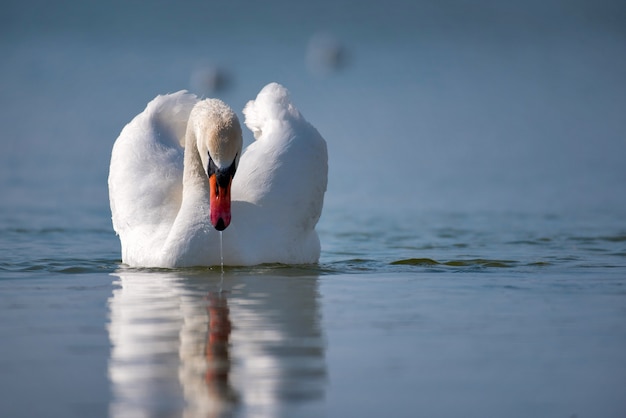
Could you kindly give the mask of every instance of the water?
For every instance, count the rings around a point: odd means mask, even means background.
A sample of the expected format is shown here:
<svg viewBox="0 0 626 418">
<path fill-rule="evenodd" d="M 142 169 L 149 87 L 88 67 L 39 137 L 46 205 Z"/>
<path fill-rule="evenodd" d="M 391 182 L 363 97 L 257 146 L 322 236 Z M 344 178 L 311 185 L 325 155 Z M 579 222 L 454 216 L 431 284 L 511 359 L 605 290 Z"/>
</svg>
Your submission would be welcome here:
<svg viewBox="0 0 626 418">
<path fill-rule="evenodd" d="M 1 18 L 0 114 L 0 369 L 0 416 L 292 416 L 499 416 L 622 417 L 626 412 L 626 167 L 626 132 L 625 33 L 618 19 L 624 8 L 619 2 L 568 3 L 566 14 L 558 1 L 503 5 L 479 2 L 470 10 L 460 5 L 333 2 L 332 14 L 306 4 L 296 11 L 277 0 L 253 11 L 238 2 L 216 5 L 192 2 L 188 11 L 157 3 L 149 9 L 114 2 L 104 7 L 67 2 L 70 12 L 60 15 L 41 2 L 10 4 Z M 226 69 L 233 83 L 218 94 L 238 111 L 269 80 L 286 84 L 296 104 L 328 140 L 330 173 L 324 212 L 318 228 L 323 246 L 319 266 L 222 267 L 175 270 L 129 269 L 120 264 L 119 243 L 111 228 L 106 183 L 111 144 L 125 123 L 157 93 L 193 87 L 194 71 L 217 64 Z M 334 34 L 347 48 L 347 66 L 322 77 L 306 68 L 307 42 L 324 31 Z"/>
<path fill-rule="evenodd" d="M 222 231 L 220 231 L 220 262 L 221 268 L 222 274 L 224 270 L 223 253 L 223 238 Z"/>
</svg>

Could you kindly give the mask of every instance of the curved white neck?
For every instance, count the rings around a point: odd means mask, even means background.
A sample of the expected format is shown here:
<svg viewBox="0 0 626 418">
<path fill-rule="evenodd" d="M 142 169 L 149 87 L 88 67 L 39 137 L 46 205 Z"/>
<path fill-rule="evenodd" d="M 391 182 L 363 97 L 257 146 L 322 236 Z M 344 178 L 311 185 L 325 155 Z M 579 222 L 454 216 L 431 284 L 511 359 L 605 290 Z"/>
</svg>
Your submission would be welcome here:
<svg viewBox="0 0 626 418">
<path fill-rule="evenodd" d="M 183 182 L 183 199 L 186 193 L 188 193 L 190 188 L 195 188 L 199 187 L 206 188 L 207 196 L 209 191 L 208 184 L 208 180 L 206 174 L 202 165 L 202 161 L 199 154 L 197 146 L 197 140 L 192 126 L 189 123 L 185 137 L 184 161 Z"/>
<path fill-rule="evenodd" d="M 195 136 L 192 129 L 187 129 L 185 141 L 183 179 L 182 201 L 163 247 L 162 256 L 165 265 L 176 265 L 175 261 L 184 254 L 191 259 L 202 259 L 201 252 L 206 251 L 211 248 L 208 232 L 212 230 L 209 219 L 210 193 L 209 183 L 198 152 Z"/>
</svg>

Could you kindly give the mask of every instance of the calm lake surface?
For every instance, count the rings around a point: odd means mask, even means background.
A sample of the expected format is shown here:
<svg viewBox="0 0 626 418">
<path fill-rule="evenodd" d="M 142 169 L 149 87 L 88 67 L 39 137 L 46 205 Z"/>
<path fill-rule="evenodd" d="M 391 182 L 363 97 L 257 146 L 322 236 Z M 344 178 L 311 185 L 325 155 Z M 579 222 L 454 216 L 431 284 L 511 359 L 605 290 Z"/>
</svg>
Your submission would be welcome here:
<svg viewBox="0 0 626 418">
<path fill-rule="evenodd" d="M 189 417 L 383 417 L 624 417 L 626 413 L 626 163 L 626 33 L 615 17 L 624 15 L 620 2 L 532 2 L 522 5 L 417 3 L 336 2 L 290 8 L 287 2 L 273 0 L 254 10 L 239 1 L 221 5 L 194 1 L 186 11 L 157 2 L 148 9 L 116 1 L 98 6 L 68 1 L 66 13 L 39 1 L 12 3 L 2 17 L 0 33 L 0 275 L 0 417 L 184 416 Z M 106 183 L 111 147 L 121 128 L 157 94 L 184 89 L 207 95 L 197 84 L 198 75 L 220 66 L 231 81 L 216 94 L 238 111 L 270 80 L 289 87 L 293 101 L 328 141 L 330 173 L 324 212 L 318 228 L 323 248 L 319 265 L 206 268 L 174 270 L 130 269 L 120 263 L 119 242 L 111 227 Z M 320 33 L 331 33 L 344 45 L 345 61 L 321 72 L 307 65 L 307 50 Z"/>
</svg>

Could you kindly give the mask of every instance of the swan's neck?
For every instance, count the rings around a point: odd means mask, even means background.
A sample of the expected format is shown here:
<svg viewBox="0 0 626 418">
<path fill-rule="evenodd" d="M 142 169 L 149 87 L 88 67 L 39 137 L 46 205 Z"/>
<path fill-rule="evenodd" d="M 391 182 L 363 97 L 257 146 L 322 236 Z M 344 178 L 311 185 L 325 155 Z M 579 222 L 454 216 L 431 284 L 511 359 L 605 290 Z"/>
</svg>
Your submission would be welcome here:
<svg viewBox="0 0 626 418">
<path fill-rule="evenodd" d="M 209 218 L 210 194 L 208 179 L 202 167 L 202 163 L 199 155 L 194 134 L 192 130 L 188 128 L 185 140 L 182 201 L 181 205 L 164 244 L 162 252 L 163 265 L 168 267 L 179 266 L 178 260 L 185 258 L 185 265 L 193 265 L 205 262 L 207 249 L 211 247 L 207 231 L 211 230 Z"/>
<path fill-rule="evenodd" d="M 183 183 L 183 198 L 192 190 L 198 189 L 206 192 L 208 197 L 209 189 L 208 180 L 205 172 L 202 166 L 202 161 L 198 152 L 196 136 L 191 126 L 187 128 L 185 139 L 184 160 Z"/>
</svg>

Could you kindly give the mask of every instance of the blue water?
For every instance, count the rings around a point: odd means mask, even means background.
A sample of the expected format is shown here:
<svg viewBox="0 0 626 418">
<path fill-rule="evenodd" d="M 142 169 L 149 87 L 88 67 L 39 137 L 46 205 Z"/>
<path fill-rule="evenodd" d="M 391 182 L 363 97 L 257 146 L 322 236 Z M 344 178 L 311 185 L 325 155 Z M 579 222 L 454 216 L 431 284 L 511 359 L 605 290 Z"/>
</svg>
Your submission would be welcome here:
<svg viewBox="0 0 626 418">
<path fill-rule="evenodd" d="M 621 2 L 418 2 L 316 2 L 299 6 L 277 0 L 252 6 L 244 2 L 186 2 L 184 9 L 166 3 L 8 2 L 0 15 L 0 275 L 0 417 L 167 416 L 392 416 L 623 417 L 626 412 L 626 129 L 626 39 Z M 219 96 L 238 111 L 270 80 L 285 84 L 302 113 L 327 139 L 330 159 L 329 186 L 319 230 L 323 250 L 319 265 L 209 268 L 178 270 L 129 269 L 121 265 L 118 239 L 112 231 L 106 185 L 111 146 L 122 127 L 156 94 L 184 89 Z M 307 47 L 325 33 L 343 45 L 342 61 L 319 72 L 307 59 Z M 204 91 L 197 77 L 218 67 L 229 81 L 220 91 Z"/>
</svg>

